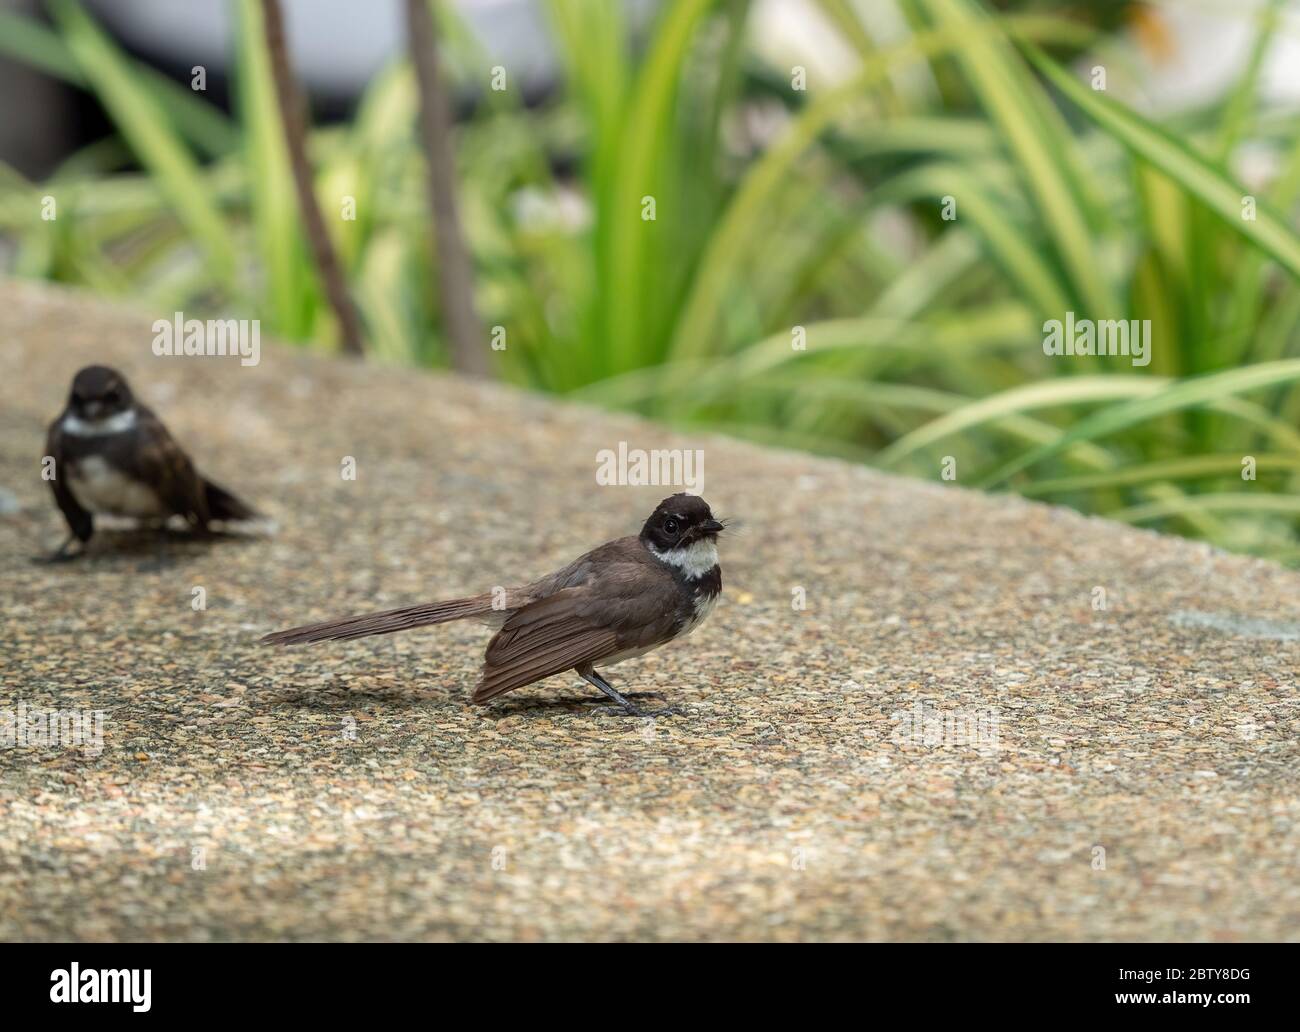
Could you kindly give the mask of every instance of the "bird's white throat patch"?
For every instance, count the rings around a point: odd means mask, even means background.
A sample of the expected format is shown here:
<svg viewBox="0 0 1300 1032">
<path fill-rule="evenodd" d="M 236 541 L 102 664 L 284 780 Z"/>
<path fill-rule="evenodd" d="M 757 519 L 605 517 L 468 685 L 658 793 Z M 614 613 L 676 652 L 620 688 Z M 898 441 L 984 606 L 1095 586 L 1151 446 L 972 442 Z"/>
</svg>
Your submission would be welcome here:
<svg viewBox="0 0 1300 1032">
<path fill-rule="evenodd" d="M 650 547 L 650 550 L 655 557 L 666 564 L 680 569 L 688 580 L 697 580 L 710 572 L 718 563 L 718 554 L 715 540 L 705 539 L 693 543 L 685 548 L 663 551 Z"/>
<path fill-rule="evenodd" d="M 67 415 L 62 422 L 62 431 L 72 436 L 85 437 L 105 436 L 123 432 L 134 428 L 137 421 L 137 413 L 134 407 L 100 420 L 86 421 L 72 414 Z"/>
</svg>

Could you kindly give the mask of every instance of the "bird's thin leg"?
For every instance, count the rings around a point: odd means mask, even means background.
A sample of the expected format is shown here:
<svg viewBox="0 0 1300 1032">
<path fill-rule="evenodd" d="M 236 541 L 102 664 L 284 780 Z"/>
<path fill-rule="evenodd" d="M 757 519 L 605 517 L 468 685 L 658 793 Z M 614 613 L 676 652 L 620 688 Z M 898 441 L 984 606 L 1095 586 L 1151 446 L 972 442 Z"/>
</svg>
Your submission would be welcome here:
<svg viewBox="0 0 1300 1032">
<path fill-rule="evenodd" d="M 641 711 L 632 703 L 611 686 L 602 676 L 593 669 L 588 672 L 579 671 L 580 675 L 590 684 L 597 688 L 617 704 L 622 707 L 625 712 L 631 715 L 641 715 Z"/>
<path fill-rule="evenodd" d="M 597 688 L 621 707 L 626 714 L 634 716 L 647 717 L 677 713 L 681 712 L 672 706 L 650 711 L 640 709 L 615 689 L 592 667 L 585 671 L 581 669 L 577 671 L 587 682 Z"/>
</svg>

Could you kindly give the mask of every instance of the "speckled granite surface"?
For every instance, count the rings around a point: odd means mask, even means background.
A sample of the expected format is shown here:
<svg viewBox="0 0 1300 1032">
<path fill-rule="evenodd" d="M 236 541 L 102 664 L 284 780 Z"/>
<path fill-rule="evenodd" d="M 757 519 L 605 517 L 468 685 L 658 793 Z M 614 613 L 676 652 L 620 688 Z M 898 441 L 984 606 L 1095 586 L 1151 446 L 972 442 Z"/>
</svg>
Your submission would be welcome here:
<svg viewBox="0 0 1300 1032">
<path fill-rule="evenodd" d="M 151 318 L 29 285 L 0 284 L 0 492 L 0 708 L 103 710 L 103 751 L 53 747 L 0 748 L 0 936 L 7 939 L 559 939 L 1299 939 L 1300 574 L 1011 498 L 990 498 L 710 437 L 680 438 L 633 421 L 443 377 L 317 359 L 265 345 L 261 366 L 150 355 Z M 688 714 L 645 723 L 595 712 L 577 678 L 555 678 L 486 709 L 466 705 L 487 631 L 465 624 L 310 650 L 272 652 L 254 645 L 261 632 L 314 618 L 475 591 L 554 567 L 598 541 L 632 531 L 665 490 L 595 486 L 596 451 L 619 444 L 704 448 L 707 499 L 746 525 L 723 549 L 725 593 L 710 622 L 684 643 L 612 670 L 617 687 L 664 692 Z M 81 563 L 41 568 L 28 559 L 59 542 L 63 528 L 38 474 L 44 433 L 76 368 L 95 359 L 119 365 L 204 469 L 266 509 L 281 525 L 273 540 L 203 541 L 106 534 Z M 343 456 L 357 459 L 357 480 L 340 478 Z"/>
</svg>

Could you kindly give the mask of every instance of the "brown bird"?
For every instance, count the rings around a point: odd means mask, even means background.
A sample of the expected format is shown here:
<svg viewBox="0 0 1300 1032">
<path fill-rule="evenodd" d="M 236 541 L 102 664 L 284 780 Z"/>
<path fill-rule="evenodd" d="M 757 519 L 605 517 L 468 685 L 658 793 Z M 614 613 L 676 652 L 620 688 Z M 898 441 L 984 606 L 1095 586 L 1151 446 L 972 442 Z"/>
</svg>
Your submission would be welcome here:
<svg viewBox="0 0 1300 1032">
<path fill-rule="evenodd" d="M 95 514 L 133 517 L 160 524 L 172 515 L 182 515 L 191 524 L 205 530 L 211 521 L 254 520 L 259 513 L 225 489 L 200 475 L 158 417 L 146 406 L 136 401 L 123 375 L 105 366 L 88 366 L 75 374 L 65 409 L 49 428 L 45 454 L 54 460 L 50 487 L 72 533 L 50 560 L 76 558 L 70 549 L 76 540 L 84 544 L 93 535 Z"/>
<path fill-rule="evenodd" d="M 485 662 L 471 702 L 482 704 L 515 689 L 571 669 L 633 716 L 655 716 L 675 709 L 641 710 L 611 686 L 597 670 L 650 651 L 694 630 L 711 611 L 722 588 L 716 541 L 724 528 L 701 497 L 680 493 L 662 501 L 637 535 L 624 537 L 597 547 L 551 575 L 508 590 L 337 619 L 274 633 L 261 639 L 266 644 L 290 645 L 359 638 L 474 617 L 500 627 L 486 648 Z"/>
</svg>

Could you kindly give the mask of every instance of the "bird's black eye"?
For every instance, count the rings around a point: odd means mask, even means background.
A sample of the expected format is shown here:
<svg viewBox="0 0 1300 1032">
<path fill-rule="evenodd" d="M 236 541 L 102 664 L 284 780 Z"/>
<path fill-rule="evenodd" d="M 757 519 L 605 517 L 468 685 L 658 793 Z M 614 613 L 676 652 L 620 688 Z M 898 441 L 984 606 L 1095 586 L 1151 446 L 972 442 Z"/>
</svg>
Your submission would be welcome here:
<svg viewBox="0 0 1300 1032">
<path fill-rule="evenodd" d="M 677 533 L 679 526 L 678 521 L 673 518 L 669 518 L 664 522 L 663 527 L 666 533 L 673 534 Z"/>
<path fill-rule="evenodd" d="M 119 400 L 119 395 L 116 389 L 112 389 L 105 393 L 104 400 L 109 405 L 117 404 Z"/>
</svg>

